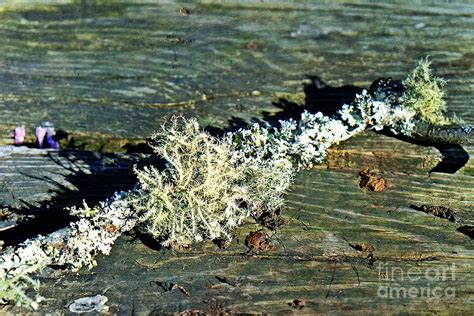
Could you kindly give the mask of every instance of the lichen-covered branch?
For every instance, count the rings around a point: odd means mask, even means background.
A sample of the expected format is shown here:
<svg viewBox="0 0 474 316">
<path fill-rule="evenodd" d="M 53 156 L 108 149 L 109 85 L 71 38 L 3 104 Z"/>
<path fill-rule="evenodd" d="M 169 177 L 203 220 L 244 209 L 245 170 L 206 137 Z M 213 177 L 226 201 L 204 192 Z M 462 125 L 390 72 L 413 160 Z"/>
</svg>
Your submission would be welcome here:
<svg viewBox="0 0 474 316">
<path fill-rule="evenodd" d="M 120 193 L 92 208 L 86 204 L 81 208 L 71 208 L 71 213 L 78 216 L 79 220 L 70 224 L 70 227 L 59 230 L 46 236 L 40 236 L 28 240 L 16 248 L 8 248 L 0 256 L 0 303 L 15 302 L 16 304 L 36 309 L 42 297 L 29 298 L 24 292 L 29 288 L 38 289 L 39 282 L 31 279 L 30 275 L 41 270 L 48 265 L 58 265 L 76 271 L 85 266 L 91 268 L 96 265 L 95 256 L 100 253 L 109 254 L 113 244 L 120 234 L 133 228 L 140 219 L 136 212 L 129 206 L 124 198 L 126 193 Z"/>
<path fill-rule="evenodd" d="M 165 246 L 180 248 L 201 240 L 219 238 L 230 239 L 234 228 L 246 217 L 261 210 L 271 210 L 281 207 L 284 201 L 283 196 L 290 184 L 295 171 L 321 163 L 325 158 L 329 147 L 367 129 L 390 129 L 393 133 L 415 137 L 420 136 L 421 126 L 443 125 L 453 121 L 445 116 L 446 110 L 441 88 L 445 81 L 432 77 L 427 60 L 422 60 L 403 83 L 384 78 L 374 82 L 369 91 L 365 90 L 350 104 L 343 104 L 336 117 L 328 117 L 320 113 L 303 112 L 300 120 L 279 121 L 281 126 L 257 125 L 217 138 L 202 131 L 194 119 L 175 118 L 154 135 L 151 145 L 157 154 L 166 160 L 167 164 L 163 171 L 152 165 L 136 171 L 139 181 L 135 190 L 118 194 L 109 200 L 94 207 L 71 208 L 71 213 L 79 217 L 78 221 L 71 223 L 69 227 L 46 236 L 39 236 L 17 247 L 5 250 L 0 258 L 0 303 L 12 302 L 33 308 L 38 306 L 39 297 L 30 299 L 25 293 L 26 288 L 38 288 L 38 283 L 28 276 L 48 265 L 61 265 L 76 271 L 84 266 L 91 268 L 96 264 L 94 258 L 98 253 L 108 254 L 119 235 L 136 227 L 149 234 Z M 425 134 L 433 138 L 454 140 L 472 135 L 472 128 L 464 127 L 455 131 L 446 127 L 428 127 Z"/>
<path fill-rule="evenodd" d="M 432 125 L 421 122 L 421 123 L 416 125 L 411 135 L 414 138 L 428 143 L 441 144 L 465 144 L 470 142 L 474 135 L 474 128 L 471 126 L 444 126 Z"/>
<path fill-rule="evenodd" d="M 250 129 L 242 129 L 230 135 L 235 150 L 234 154 L 244 163 L 255 160 L 261 161 L 268 160 L 287 160 L 293 163 L 297 169 L 310 168 L 315 164 L 321 163 L 325 158 L 329 147 L 353 136 L 369 128 L 380 130 L 385 127 L 390 128 L 394 133 L 410 134 L 415 124 L 414 118 L 416 113 L 403 107 L 401 104 L 395 105 L 374 99 L 365 89 L 354 101 L 351 105 L 343 105 L 337 116 L 332 118 L 325 116 L 321 113 L 312 114 L 306 111 L 302 115 L 299 121 L 292 120 L 280 121 L 280 128 L 267 125 L 263 126 L 256 124 Z"/>
</svg>

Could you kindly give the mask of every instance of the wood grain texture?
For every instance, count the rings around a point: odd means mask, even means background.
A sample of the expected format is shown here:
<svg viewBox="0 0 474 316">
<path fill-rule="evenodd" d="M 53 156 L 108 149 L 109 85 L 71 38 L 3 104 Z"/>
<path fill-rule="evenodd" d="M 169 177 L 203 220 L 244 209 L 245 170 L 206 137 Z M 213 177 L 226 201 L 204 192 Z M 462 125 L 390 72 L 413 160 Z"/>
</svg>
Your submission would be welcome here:
<svg viewBox="0 0 474 316">
<path fill-rule="evenodd" d="M 53 299 L 47 302 L 43 309 L 61 311 L 75 298 L 85 295 L 94 295 L 107 289 L 112 313 L 161 314 L 197 310 L 210 312 L 214 303 L 232 312 L 261 313 L 292 312 L 311 313 L 318 312 L 375 313 L 382 309 L 388 313 L 407 312 L 441 312 L 462 313 L 472 309 L 472 262 L 474 255 L 471 239 L 455 230 L 462 223 L 473 224 L 472 212 L 473 198 L 472 186 L 461 193 L 455 184 L 462 181 L 468 185 L 472 179 L 463 176 L 419 175 L 391 172 L 385 174 L 390 186 L 384 193 L 368 192 L 359 188 L 357 172 L 317 169 L 299 174 L 290 194 L 284 215 L 290 223 L 270 233 L 273 250 L 249 256 L 243 242 L 247 233 L 263 228 L 250 221 L 236 231 L 235 240 L 227 250 L 220 250 L 211 242 L 199 244 L 187 253 L 173 253 L 168 250 L 152 250 L 140 241 L 122 238 L 109 257 L 100 258 L 98 267 L 90 272 L 83 271 L 77 276 L 56 271 L 43 278 L 42 294 Z M 378 296 L 379 288 L 384 286 L 424 288 L 428 287 L 455 288 L 456 297 L 436 299 L 398 297 L 387 299 Z M 425 203 L 428 198 L 437 204 L 448 205 L 457 211 L 458 224 L 410 209 L 410 203 Z M 450 268 L 453 263 L 457 269 L 454 279 L 432 281 L 422 275 L 427 271 L 436 271 Z M 422 274 L 420 280 L 408 282 L 406 273 L 410 268 Z M 189 297 L 177 289 L 168 292 L 162 289 L 170 284 L 178 284 L 187 290 Z M 306 305 L 301 311 L 287 305 L 295 299 L 305 300 Z M 357 246 L 365 243 L 373 247 L 371 260 L 369 252 L 357 251 Z M 56 289 L 61 285 L 61 295 Z"/>
<path fill-rule="evenodd" d="M 48 120 L 71 134 L 86 133 L 133 139 L 148 137 L 168 115 L 183 113 L 198 117 L 204 125 L 225 127 L 231 117 L 245 119 L 261 116 L 261 110 L 270 110 L 279 93 L 295 93 L 303 88 L 299 82 L 309 76 L 318 76 L 331 86 L 353 85 L 366 87 L 380 76 L 404 77 L 420 57 L 430 54 L 436 74 L 449 80 L 447 95 L 448 107 L 469 123 L 474 123 L 471 95 L 473 90 L 473 7 L 470 3 L 421 5 L 402 2 L 379 4 L 368 2 L 345 3 L 341 2 L 280 1 L 240 4 L 234 1 L 218 2 L 206 1 L 188 5 L 191 15 L 182 17 L 178 11 L 183 5 L 179 3 L 143 3 L 139 1 L 64 1 L 63 5 L 39 5 L 6 5 L 1 5 L 0 59 L 2 82 L 0 89 L 0 120 L 11 129 L 2 131 L 3 138 L 11 137 L 14 125 L 26 124 L 30 131 L 43 120 Z M 260 94 L 251 94 L 256 89 Z"/>
<path fill-rule="evenodd" d="M 324 110 L 348 97 L 343 86 L 366 87 L 379 76 L 403 77 L 419 57 L 430 55 L 436 74 L 448 79 L 447 92 L 448 108 L 473 125 L 472 97 L 474 74 L 473 5 L 467 2 L 410 4 L 405 2 L 375 3 L 367 1 L 353 2 L 274 1 L 270 2 L 204 1 L 194 3 L 125 1 L 43 1 L 28 5 L 9 2 L 0 4 L 0 121 L 0 144 L 11 144 L 13 127 L 25 123 L 32 143 L 34 126 L 47 119 L 69 135 L 64 138 L 71 147 L 105 152 L 126 150 L 127 145 L 140 145 L 167 115 L 181 113 L 197 117 L 204 126 L 223 128 L 240 126 L 254 119 L 272 119 L 309 105 L 311 110 Z M 449 150 L 411 143 L 385 135 L 368 132 L 331 148 L 325 165 L 296 175 L 283 215 L 290 223 L 268 233 L 274 249 L 250 255 L 244 241 L 249 232 L 265 229 L 251 220 L 237 230 L 230 247 L 221 251 L 211 241 L 195 245 L 189 252 L 179 253 L 155 248 L 151 241 L 123 235 L 109 257 L 100 257 L 98 268 L 74 274 L 49 269 L 41 275 L 41 294 L 48 298 L 38 311 L 66 313 L 68 305 L 79 297 L 104 293 L 108 296 L 111 314 L 161 314 L 203 312 L 366 314 L 441 313 L 468 314 L 474 305 L 473 240 L 456 229 L 463 225 L 474 225 L 474 167 L 472 158 L 454 174 L 431 172 Z M 55 152 L 7 147 L 0 151 L 0 205 L 22 207 L 21 199 L 43 209 L 105 198 L 117 187 L 126 188 L 135 182 L 130 166 L 149 157 L 141 154 L 103 154 L 73 150 Z M 384 298 L 379 291 L 385 288 L 455 288 L 455 297 Z M 370 192 L 359 187 L 359 171 L 367 167 L 377 169 L 388 182 L 385 192 Z M 442 205 L 455 211 L 456 223 L 418 211 L 409 206 L 423 204 Z M 309 100 L 308 76 L 319 76 L 329 86 L 327 98 Z M 455 264 L 455 279 L 433 280 L 423 274 L 447 270 Z M 306 301 L 302 310 L 288 305 L 297 298 Z M 15 314 L 24 310 L 8 306 L 1 312 Z M 416 271 L 420 279 L 408 280 L 407 271 Z M 468 156 L 474 155 L 473 144 L 463 147 Z M 185 17 L 178 12 L 185 5 L 192 13 Z M 173 283 L 182 286 L 190 296 L 177 288 L 167 291 Z"/>
<path fill-rule="evenodd" d="M 5 207 L 25 207 L 29 205 L 38 207 L 41 203 L 45 203 L 66 194 L 70 195 L 71 203 L 77 203 L 77 198 L 82 199 L 97 201 L 96 195 L 103 199 L 117 191 L 132 189 L 135 183 L 132 168 L 134 164 L 151 162 L 149 155 L 141 154 L 106 154 L 69 150 L 60 151 L 33 149 L 25 147 L 0 147 L 0 196 L 0 204 Z"/>
</svg>

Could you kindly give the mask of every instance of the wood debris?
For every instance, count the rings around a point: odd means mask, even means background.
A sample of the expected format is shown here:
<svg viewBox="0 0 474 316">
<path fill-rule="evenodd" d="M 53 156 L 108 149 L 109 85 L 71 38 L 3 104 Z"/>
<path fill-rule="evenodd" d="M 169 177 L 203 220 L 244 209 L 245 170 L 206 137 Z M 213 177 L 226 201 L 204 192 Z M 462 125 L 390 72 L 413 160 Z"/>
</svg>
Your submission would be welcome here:
<svg viewBox="0 0 474 316">
<path fill-rule="evenodd" d="M 387 186 L 387 182 L 385 178 L 381 177 L 377 177 L 377 171 L 373 169 L 366 168 L 359 172 L 360 178 L 359 186 L 362 188 L 365 188 L 371 191 L 377 192 L 381 192 L 385 190 Z"/>
</svg>

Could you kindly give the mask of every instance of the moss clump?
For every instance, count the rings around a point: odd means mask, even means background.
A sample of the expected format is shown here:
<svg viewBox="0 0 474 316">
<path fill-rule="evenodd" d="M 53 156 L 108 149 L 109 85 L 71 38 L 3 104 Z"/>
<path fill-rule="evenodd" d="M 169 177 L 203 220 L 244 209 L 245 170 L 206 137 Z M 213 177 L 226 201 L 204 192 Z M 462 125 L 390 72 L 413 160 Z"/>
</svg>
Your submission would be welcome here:
<svg viewBox="0 0 474 316">
<path fill-rule="evenodd" d="M 450 124 L 451 120 L 446 115 L 446 103 L 444 99 L 444 92 L 442 88 L 447 83 L 444 79 L 433 76 L 430 67 L 430 62 L 427 58 L 419 60 L 415 68 L 407 77 L 403 82 L 406 89 L 404 96 L 404 105 L 415 112 L 419 118 L 426 122 L 431 124 L 442 125 Z"/>
<path fill-rule="evenodd" d="M 166 168 L 163 172 L 152 166 L 136 171 L 140 185 L 137 191 L 129 196 L 129 200 L 135 209 L 144 213 L 143 224 L 144 231 L 160 241 L 163 246 L 180 248 L 193 242 L 205 239 L 230 239 L 232 229 L 257 208 L 273 208 L 281 206 L 283 202 L 282 195 L 290 184 L 292 173 L 291 166 L 252 161 L 243 164 L 233 157 L 232 144 L 226 139 L 218 139 L 200 130 L 197 121 L 193 119 L 175 118 L 152 137 L 153 141 L 151 145 L 156 153 L 167 161 Z"/>
</svg>

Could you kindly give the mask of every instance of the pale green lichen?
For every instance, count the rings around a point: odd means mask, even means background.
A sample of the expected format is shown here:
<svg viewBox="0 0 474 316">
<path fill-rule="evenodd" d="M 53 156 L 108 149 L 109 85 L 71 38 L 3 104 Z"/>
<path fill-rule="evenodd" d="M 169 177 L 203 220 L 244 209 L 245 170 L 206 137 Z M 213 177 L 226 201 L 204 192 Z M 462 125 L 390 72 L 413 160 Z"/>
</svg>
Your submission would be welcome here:
<svg viewBox="0 0 474 316">
<path fill-rule="evenodd" d="M 42 297 L 38 295 L 34 298 L 29 297 L 26 293 L 28 289 L 32 289 L 37 292 L 41 283 L 37 280 L 32 279 L 29 275 L 38 271 L 44 268 L 43 261 L 30 266 L 26 265 L 18 268 L 14 276 L 9 277 L 5 276 L 0 276 L 0 304 L 6 304 L 9 302 L 14 302 L 18 306 L 24 306 L 33 309 L 38 309 L 38 303 L 42 301 Z"/>
<path fill-rule="evenodd" d="M 450 124 L 451 120 L 446 116 L 446 103 L 444 99 L 444 95 L 443 86 L 447 83 L 444 79 L 433 76 L 430 67 L 431 62 L 426 58 L 419 60 L 416 66 L 403 82 L 406 89 L 404 96 L 403 105 L 409 109 L 415 111 L 420 119 L 430 124 L 443 125 Z"/>
<path fill-rule="evenodd" d="M 175 118 L 152 137 L 153 141 L 151 145 L 157 154 L 167 160 L 166 168 L 162 171 L 152 165 L 141 170 L 135 169 L 139 182 L 139 189 L 128 197 L 132 207 L 147 216 L 143 219 L 145 232 L 160 241 L 162 245 L 177 248 L 188 245 L 192 242 L 217 238 L 230 239 L 233 229 L 256 208 L 276 208 L 281 206 L 283 202 L 282 195 L 291 182 L 292 170 L 291 164 L 260 163 L 256 161 L 244 164 L 240 163 L 232 157 L 231 143 L 226 139 L 218 139 L 201 130 L 195 119 Z"/>
</svg>

